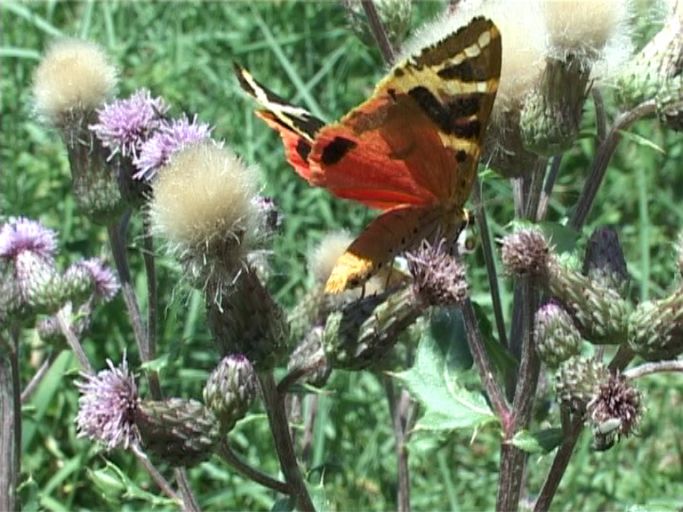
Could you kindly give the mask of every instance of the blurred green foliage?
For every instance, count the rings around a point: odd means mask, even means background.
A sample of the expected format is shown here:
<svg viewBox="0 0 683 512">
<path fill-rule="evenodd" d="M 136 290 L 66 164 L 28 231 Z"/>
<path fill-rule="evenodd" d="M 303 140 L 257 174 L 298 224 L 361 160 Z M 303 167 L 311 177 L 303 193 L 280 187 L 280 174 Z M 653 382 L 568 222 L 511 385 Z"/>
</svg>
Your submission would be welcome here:
<svg viewBox="0 0 683 512">
<path fill-rule="evenodd" d="M 274 90 L 331 121 L 365 98 L 385 69 L 377 50 L 360 42 L 349 29 L 343 9 L 335 2 L 17 2 L 5 1 L 0 8 L 2 30 L 0 203 L 1 214 L 34 217 L 60 232 L 62 264 L 82 256 L 108 255 L 105 230 L 80 218 L 71 196 L 66 154 L 58 135 L 36 119 L 31 102 L 31 76 L 43 51 L 55 37 L 72 36 L 90 39 L 104 46 L 121 69 L 121 96 L 143 86 L 172 103 L 174 115 L 186 111 L 215 126 L 214 134 L 263 170 L 264 193 L 274 196 L 284 217 L 283 231 L 273 245 L 271 290 L 284 305 L 293 305 L 310 279 L 305 270 L 305 254 L 328 230 L 342 228 L 357 231 L 372 215 L 362 207 L 331 198 L 325 191 L 308 187 L 285 163 L 279 138 L 253 116 L 253 104 L 239 91 L 230 63 L 236 59 Z M 75 361 L 64 352 L 24 411 L 22 499 L 27 510 L 140 509 L 171 507 L 155 497 L 156 489 L 130 453 L 104 453 L 87 441 L 77 439 L 73 421 L 77 406 Z M 591 215 L 591 226 L 617 225 L 631 271 L 634 297 L 661 296 L 671 285 L 675 267 L 672 244 L 683 223 L 683 140 L 654 121 L 639 121 L 620 145 Z M 683 382 L 675 377 L 657 376 L 643 380 L 647 410 L 639 434 L 606 453 L 592 452 L 584 435 L 555 502 L 557 510 L 623 509 L 633 504 L 681 504 L 683 473 Z M 382 383 L 374 375 L 338 372 L 321 394 L 308 467 L 310 483 L 323 482 L 331 508 L 341 510 L 387 510 L 395 507 L 395 465 L 394 444 Z M 409 445 L 414 510 L 457 510 L 492 509 L 495 498 L 499 438 L 485 429 L 473 439 L 465 432 L 437 438 L 418 432 Z M 161 374 L 166 395 L 199 398 L 204 379 L 217 360 L 205 326 L 201 297 L 178 282 L 178 267 L 159 250 L 159 273 L 161 296 L 160 353 L 169 358 Z M 216 458 L 190 471 L 190 479 L 202 506 L 207 510 L 270 509 L 275 497 L 271 492 L 245 480 Z M 94 325 L 83 344 L 97 367 L 104 367 L 106 357 L 118 362 L 125 351 L 135 367 L 138 358 L 120 298 L 97 312 Z M 564 156 L 548 219 L 557 223 L 567 216 L 579 193 L 595 147 L 593 113 L 588 105 L 583 138 Z M 241 422 L 231 436 L 236 447 L 251 463 L 274 475 L 278 469 L 264 415 L 256 413 Z M 483 192 L 494 236 L 502 236 L 513 216 L 510 183 L 487 172 Z M 478 251 L 467 261 L 475 300 L 488 312 L 491 305 L 482 257 Z M 43 349 L 34 333 L 27 331 L 22 342 L 24 379 L 30 378 Z M 130 251 L 139 296 L 144 298 L 145 282 L 140 255 L 139 220 L 133 221 Z M 530 501 L 541 484 L 552 457 L 531 455 L 528 474 Z M 439 10 L 441 3 L 417 3 L 413 27 Z M 502 278 L 504 305 L 510 304 L 510 281 Z"/>
</svg>

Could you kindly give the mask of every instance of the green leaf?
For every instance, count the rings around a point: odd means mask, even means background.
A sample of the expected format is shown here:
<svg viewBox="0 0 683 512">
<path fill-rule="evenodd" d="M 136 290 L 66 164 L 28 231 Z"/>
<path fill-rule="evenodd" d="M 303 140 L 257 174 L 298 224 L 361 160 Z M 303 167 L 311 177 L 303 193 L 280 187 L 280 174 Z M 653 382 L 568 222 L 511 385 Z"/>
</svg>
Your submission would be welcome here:
<svg viewBox="0 0 683 512">
<path fill-rule="evenodd" d="M 447 359 L 446 363 L 453 369 L 465 370 L 472 367 L 473 361 L 467 342 L 462 316 L 458 308 L 435 308 L 430 317 L 429 327 L 426 331 L 425 336 L 430 337 L 435 341 L 441 351 L 446 354 Z"/>
<path fill-rule="evenodd" d="M 576 247 L 577 242 L 579 238 L 580 233 L 573 229 L 555 222 L 543 222 L 538 225 L 546 236 L 550 244 L 554 247 L 556 252 L 560 254 L 573 251 Z"/>
<path fill-rule="evenodd" d="M 518 432 L 511 441 L 513 445 L 522 450 L 529 453 L 548 453 L 557 447 L 562 442 L 563 436 L 562 428 L 549 428 L 535 432 L 531 432 L 524 430 Z"/>
<path fill-rule="evenodd" d="M 448 351 L 443 351 L 432 337 L 426 337 L 419 345 L 413 367 L 406 371 L 392 374 L 406 385 L 413 395 L 425 408 L 425 414 L 419 421 L 415 428 L 425 430 L 450 430 L 464 428 L 476 428 L 497 420 L 482 395 L 467 390 L 460 384 L 451 358 L 449 363 Z"/>
<path fill-rule="evenodd" d="M 272 512 L 290 512 L 295 510 L 295 502 L 292 498 L 287 497 L 281 498 L 275 501 L 272 506 L 270 510 Z"/>
<path fill-rule="evenodd" d="M 508 381 L 516 375 L 518 364 L 516 360 L 510 353 L 493 335 L 493 327 L 486 312 L 479 304 L 473 302 L 475 313 L 485 346 L 486 351 L 499 374 L 503 376 L 503 381 Z"/>
</svg>

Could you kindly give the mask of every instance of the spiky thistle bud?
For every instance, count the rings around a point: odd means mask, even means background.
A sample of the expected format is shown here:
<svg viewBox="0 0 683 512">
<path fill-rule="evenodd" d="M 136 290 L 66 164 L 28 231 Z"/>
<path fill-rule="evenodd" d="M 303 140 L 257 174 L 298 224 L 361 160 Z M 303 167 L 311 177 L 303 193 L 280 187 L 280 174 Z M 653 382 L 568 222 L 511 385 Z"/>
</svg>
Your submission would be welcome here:
<svg viewBox="0 0 683 512">
<path fill-rule="evenodd" d="M 522 228 L 503 238 L 501 254 L 503 265 L 508 272 L 514 275 L 526 275 L 539 277 L 545 274 L 552 258 L 551 254 L 551 250 L 545 237 L 540 230 L 533 228 Z"/>
<path fill-rule="evenodd" d="M 351 370 L 360 370 L 380 362 L 387 354 L 398 340 L 398 336 L 419 317 L 425 306 L 424 300 L 417 296 L 413 287 L 409 286 L 396 292 L 367 297 L 348 304 L 340 311 L 332 313 L 328 318 L 323 335 L 322 342 L 328 362 L 332 367 Z"/>
<path fill-rule="evenodd" d="M 563 362 L 580 353 L 582 340 L 580 334 L 576 328 L 569 314 L 556 303 L 550 302 L 540 308 L 535 315 L 534 337 L 537 351 L 541 360 L 551 368 L 556 368 Z"/>
<path fill-rule="evenodd" d="M 241 354 L 233 354 L 223 358 L 217 367 L 213 370 L 206 383 L 203 391 L 204 403 L 217 417 L 220 423 L 221 432 L 226 433 L 232 430 L 236 422 L 244 416 L 257 395 L 258 385 L 255 372 L 249 360 Z"/>
<path fill-rule="evenodd" d="M 331 368 L 328 364 L 322 345 L 322 340 L 324 329 L 322 326 L 315 326 L 310 329 L 301 342 L 291 354 L 287 366 L 288 373 L 299 370 L 306 370 L 306 382 L 313 386 L 320 387 L 324 386 L 331 373 Z"/>
<path fill-rule="evenodd" d="M 659 300 L 647 301 L 640 303 L 630 317 L 628 339 L 631 349 L 646 360 L 659 360 L 676 358 L 679 354 L 683 353 L 683 289 L 679 287 L 669 297 Z"/>
<path fill-rule="evenodd" d="M 622 436 L 629 436 L 637 426 L 642 415 L 641 398 L 640 392 L 621 376 L 617 375 L 610 375 L 608 379 L 600 383 L 593 397 L 587 405 L 587 410 L 594 438 L 593 446 L 597 450 L 603 451 L 609 448 Z"/>
<path fill-rule="evenodd" d="M 141 444 L 147 452 L 158 457 L 162 461 L 176 467 L 191 467 L 209 458 L 213 453 L 220 438 L 219 422 L 214 413 L 198 401 L 174 398 L 161 401 L 142 400 L 134 410 L 134 421 L 140 436 Z"/>
<path fill-rule="evenodd" d="M 434 245 L 425 242 L 415 251 L 407 255 L 409 270 L 413 277 L 414 294 L 422 299 L 426 305 L 449 306 L 462 304 L 469 297 L 469 290 L 464 266 L 454 257 L 446 251 L 446 240 L 441 240 L 438 244 Z"/>
<path fill-rule="evenodd" d="M 683 96 L 683 84 L 681 74 L 683 67 L 683 39 L 680 35 L 683 31 L 681 17 L 675 13 L 669 17 L 661 31 L 630 61 L 617 78 L 616 82 L 619 99 L 625 108 L 631 108 L 646 100 L 654 98 L 657 100 L 659 113 L 666 120 L 670 116 L 674 122 L 674 127 L 681 122 L 677 114 L 682 108 Z"/>
<path fill-rule="evenodd" d="M 629 277 L 626 263 L 617 233 L 613 228 L 605 227 L 595 229 L 588 242 L 585 254 L 582 273 L 597 283 L 617 291 L 623 296 L 628 286 Z"/>
<path fill-rule="evenodd" d="M 576 412 L 584 412 L 587 406 L 599 390 L 601 385 L 609 379 L 610 373 L 606 366 L 600 361 L 590 358 L 584 358 L 577 355 L 560 364 L 555 377 L 555 388 L 558 401 Z"/>
<path fill-rule="evenodd" d="M 182 264 L 190 283 L 202 289 L 212 282 L 215 289 L 220 283 L 230 283 L 245 261 L 247 252 L 256 248 L 263 235 L 259 228 L 264 225 L 261 216 L 261 212 L 253 202 L 256 192 L 257 170 L 244 166 L 239 158 L 228 149 L 209 142 L 189 146 L 176 153 L 153 181 L 154 197 L 150 204 L 150 212 L 155 231 L 165 239 Z"/>
<path fill-rule="evenodd" d="M 244 354 L 259 372 L 270 369 L 282 362 L 287 353 L 289 336 L 289 329 L 284 312 L 267 291 L 254 271 L 246 265 L 240 272 L 231 286 L 223 286 L 215 290 L 207 289 L 207 316 L 209 327 L 220 350 L 223 355 L 238 353 Z"/>
</svg>

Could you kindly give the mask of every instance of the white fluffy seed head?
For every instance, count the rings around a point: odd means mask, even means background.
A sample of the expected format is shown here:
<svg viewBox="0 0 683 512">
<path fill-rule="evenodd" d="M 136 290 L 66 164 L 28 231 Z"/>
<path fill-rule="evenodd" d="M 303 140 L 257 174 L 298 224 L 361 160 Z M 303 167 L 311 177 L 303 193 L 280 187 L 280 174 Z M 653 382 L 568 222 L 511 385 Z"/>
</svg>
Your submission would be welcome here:
<svg viewBox="0 0 683 512">
<path fill-rule="evenodd" d="M 173 247 L 181 251 L 203 250 L 215 241 L 234 239 L 242 251 L 249 248 L 249 238 L 255 235 L 259 223 L 258 212 L 252 200 L 257 191 L 257 170 L 246 166 L 232 151 L 212 142 L 206 142 L 187 147 L 174 155 L 168 164 L 161 169 L 152 184 L 153 194 L 150 210 L 155 229 Z"/>
<path fill-rule="evenodd" d="M 568 53 L 589 58 L 596 58 L 614 37 L 618 38 L 627 29 L 631 2 L 627 0 L 601 0 L 597 2 L 593 0 L 543 0 L 542 7 L 548 29 L 549 41 L 549 52 L 553 57 L 564 58 Z"/>
<path fill-rule="evenodd" d="M 454 12 L 446 12 L 434 21 L 426 25 L 404 46 L 401 57 L 405 58 L 418 52 L 422 48 L 434 44 L 467 23 L 475 16 L 483 16 L 491 19 L 500 30 L 502 41 L 502 61 L 501 76 L 493 114 L 518 107 L 526 95 L 538 81 L 543 70 L 546 54 L 546 45 L 547 33 L 542 10 L 538 0 L 531 0 L 523 2 L 512 0 L 463 0 L 458 5 Z"/>
<path fill-rule="evenodd" d="M 99 106 L 113 94 L 117 81 L 117 70 L 110 62 L 104 50 L 99 46 L 91 42 L 75 39 L 64 39 L 53 44 L 46 53 L 34 74 L 33 91 L 37 112 L 52 122 L 59 122 L 63 115 L 75 109 L 92 110 Z"/>
<path fill-rule="evenodd" d="M 337 260 L 346 250 L 353 240 L 350 234 L 345 231 L 335 231 L 325 235 L 318 244 L 310 252 L 307 259 L 308 268 L 313 275 L 316 282 L 321 284 L 325 283 L 330 275 Z"/>
</svg>

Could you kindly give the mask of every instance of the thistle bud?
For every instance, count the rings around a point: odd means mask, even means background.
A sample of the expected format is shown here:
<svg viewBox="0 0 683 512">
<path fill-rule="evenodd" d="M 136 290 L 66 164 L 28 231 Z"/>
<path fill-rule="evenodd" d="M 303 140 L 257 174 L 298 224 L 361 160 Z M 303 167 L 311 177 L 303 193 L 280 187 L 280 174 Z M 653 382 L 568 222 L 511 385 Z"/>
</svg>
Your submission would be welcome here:
<svg viewBox="0 0 683 512">
<path fill-rule="evenodd" d="M 626 263 L 617 233 L 613 228 L 605 227 L 594 230 L 588 242 L 584 260 L 582 273 L 590 278 L 594 282 L 619 292 L 622 297 L 626 293 L 629 277 Z"/>
<path fill-rule="evenodd" d="M 673 359 L 683 352 L 683 291 L 680 287 L 668 297 L 664 299 L 644 302 L 640 303 L 630 317 L 628 337 L 628 342 L 631 349 L 646 360 L 656 360 Z"/>
<path fill-rule="evenodd" d="M 673 14 L 667 21 L 662 29 L 629 63 L 617 78 L 617 88 L 619 99 L 625 108 L 632 108 L 646 100 L 655 98 L 660 106 L 659 113 L 666 118 L 667 105 L 674 110 L 670 113 L 674 120 L 680 118 L 674 113 L 681 109 L 682 93 L 681 72 L 683 68 L 683 44 L 681 18 Z"/>
<path fill-rule="evenodd" d="M 315 326 L 310 329 L 301 342 L 292 353 L 287 364 L 287 369 L 290 373 L 299 369 L 307 369 L 306 382 L 313 386 L 318 387 L 324 386 L 332 370 L 328 364 L 322 344 L 322 340 L 324 329 L 322 326 Z"/>
<path fill-rule="evenodd" d="M 630 306 L 616 291 L 599 284 L 570 267 L 555 260 L 548 267 L 546 286 L 549 292 L 570 314 L 583 338 L 594 344 L 621 344 L 627 339 L 628 319 L 630 312 Z"/>
<path fill-rule="evenodd" d="M 550 261 L 552 260 L 551 250 L 543 234 L 540 230 L 532 228 L 528 229 L 518 229 L 515 233 L 505 236 L 502 241 L 502 248 L 501 255 L 503 264 L 507 271 L 514 275 L 528 275 L 538 277 L 542 276 L 547 273 Z"/>
<path fill-rule="evenodd" d="M 322 342 L 330 367 L 352 370 L 360 370 L 380 362 L 397 342 L 399 334 L 414 322 L 424 310 L 425 304 L 415 293 L 414 288 L 410 286 L 396 292 L 363 298 L 347 305 L 340 311 L 331 314 L 328 318 L 323 335 Z"/>
<path fill-rule="evenodd" d="M 535 315 L 534 337 L 537 351 L 541 360 L 551 368 L 556 368 L 563 362 L 580 353 L 582 340 L 580 335 L 568 313 L 557 304 L 553 302 L 549 302 L 540 308 Z"/>
<path fill-rule="evenodd" d="M 236 422 L 244 416 L 257 395 L 258 386 L 255 372 L 249 360 L 241 354 L 235 354 L 224 357 L 211 374 L 204 387 L 203 394 L 205 404 L 217 417 L 220 423 L 221 432 L 226 433 L 232 430 Z"/>
<path fill-rule="evenodd" d="M 601 451 L 608 449 L 622 436 L 629 436 L 637 426 L 642 415 L 641 398 L 640 392 L 620 376 L 610 375 L 608 379 L 600 383 L 593 397 L 587 406 L 588 417 L 591 425 L 594 439 L 594 448 Z"/>
<path fill-rule="evenodd" d="M 240 272 L 232 286 L 207 291 L 207 313 L 208 323 L 222 354 L 226 355 L 237 353 L 244 354 L 258 372 L 268 370 L 281 363 L 287 352 L 289 336 L 289 329 L 284 311 L 274 300 L 260 281 L 254 270 L 246 266 Z"/>
<path fill-rule="evenodd" d="M 198 464 L 211 456 L 220 438 L 219 423 L 215 415 L 198 401 L 172 398 L 162 401 L 140 401 L 134 412 L 134 419 L 142 444 L 146 451 L 173 466 L 181 466 L 190 467 Z"/>
<path fill-rule="evenodd" d="M 526 149 L 542 156 L 551 156 L 559 154 L 570 148 L 578 135 L 582 112 L 582 108 L 586 98 L 591 68 L 585 66 L 580 60 L 570 54 L 564 59 L 548 58 L 540 83 L 527 97 L 519 119 L 523 143 Z"/>
<path fill-rule="evenodd" d="M 601 385 L 609 379 L 610 375 L 606 366 L 600 361 L 593 359 L 575 356 L 560 364 L 555 377 L 555 388 L 558 401 L 568 407 L 575 412 L 584 412 L 587 406 L 599 390 Z"/>
<path fill-rule="evenodd" d="M 426 305 L 449 306 L 462 304 L 469 296 L 469 290 L 464 266 L 454 257 L 445 250 L 446 240 L 441 240 L 436 246 L 425 242 L 415 251 L 407 255 L 410 273 L 413 277 L 414 292 Z"/>
</svg>

